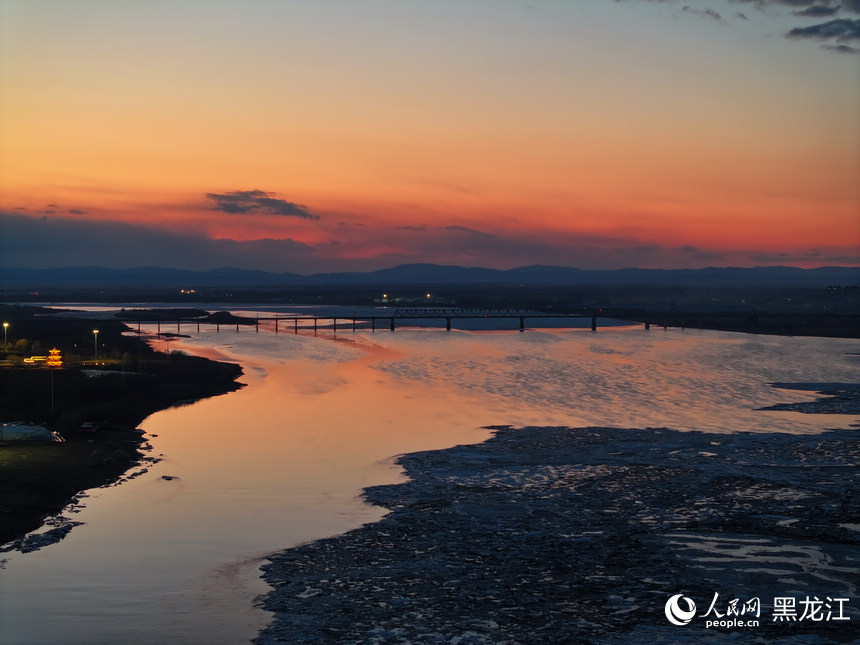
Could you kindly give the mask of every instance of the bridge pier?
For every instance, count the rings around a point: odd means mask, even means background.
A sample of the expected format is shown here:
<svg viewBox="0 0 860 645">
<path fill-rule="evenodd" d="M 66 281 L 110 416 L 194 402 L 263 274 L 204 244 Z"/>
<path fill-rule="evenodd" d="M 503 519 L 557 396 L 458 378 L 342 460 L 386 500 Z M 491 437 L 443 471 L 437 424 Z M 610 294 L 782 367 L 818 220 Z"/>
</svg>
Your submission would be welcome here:
<svg viewBox="0 0 860 645">
<path fill-rule="evenodd" d="M 451 330 L 451 317 L 446 317 L 446 330 L 449 331 Z"/>
<path fill-rule="evenodd" d="M 525 318 L 526 317 L 522 316 L 519 319 L 519 330 L 520 332 L 524 332 L 525 328 Z"/>
<path fill-rule="evenodd" d="M 372 317 L 371 319 L 372 327 L 372 331 L 375 331 L 376 327 L 376 317 Z"/>
<path fill-rule="evenodd" d="M 393 316 L 390 319 L 390 329 L 392 332 L 395 331 L 395 320 Z"/>
<path fill-rule="evenodd" d="M 591 327 L 592 331 L 596 331 L 597 329 L 597 316 L 592 316 L 592 320 Z"/>
<path fill-rule="evenodd" d="M 352 320 L 352 331 L 355 332 L 356 330 L 356 320 L 354 317 Z"/>
</svg>

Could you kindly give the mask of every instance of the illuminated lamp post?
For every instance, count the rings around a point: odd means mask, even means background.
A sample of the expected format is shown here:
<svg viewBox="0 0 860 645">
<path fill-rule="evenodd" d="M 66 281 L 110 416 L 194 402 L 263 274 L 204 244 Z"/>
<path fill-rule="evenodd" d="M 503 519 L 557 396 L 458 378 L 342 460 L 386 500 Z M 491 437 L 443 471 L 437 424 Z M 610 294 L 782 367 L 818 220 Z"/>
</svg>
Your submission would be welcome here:
<svg viewBox="0 0 860 645">
<path fill-rule="evenodd" d="M 94 336 L 94 359 L 97 363 L 98 353 L 98 348 L 97 341 L 99 330 L 94 328 L 93 332 Z"/>
<path fill-rule="evenodd" d="M 8 346 L 7 339 L 7 333 L 9 325 L 9 323 L 7 322 L 3 322 L 4 334 L 4 351 L 7 350 Z"/>
</svg>

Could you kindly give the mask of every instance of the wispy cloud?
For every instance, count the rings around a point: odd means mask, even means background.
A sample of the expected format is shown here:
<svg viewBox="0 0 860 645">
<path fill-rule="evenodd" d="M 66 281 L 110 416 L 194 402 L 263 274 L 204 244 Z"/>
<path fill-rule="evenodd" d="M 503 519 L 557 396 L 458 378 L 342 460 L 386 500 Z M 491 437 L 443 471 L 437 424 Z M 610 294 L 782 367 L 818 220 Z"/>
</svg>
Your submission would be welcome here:
<svg viewBox="0 0 860 645">
<path fill-rule="evenodd" d="M 274 193 L 255 189 L 244 191 L 239 190 L 226 193 L 206 193 L 206 198 L 215 203 L 212 209 L 230 214 L 241 214 L 258 213 L 282 216 L 289 216 L 317 220 L 319 216 L 310 212 L 306 206 L 288 201 L 280 198 L 273 197 Z"/>
<path fill-rule="evenodd" d="M 697 15 L 720 23 L 724 23 L 722 16 L 716 11 L 712 9 L 697 9 L 687 5 L 682 8 L 682 12 Z"/>
<path fill-rule="evenodd" d="M 816 4 L 805 8 L 805 9 L 793 12 L 796 16 L 819 18 L 833 16 L 839 11 L 841 5 L 835 5 L 833 6 Z"/>
<path fill-rule="evenodd" d="M 832 49 L 835 44 L 843 49 L 858 51 L 845 43 L 860 40 L 860 19 L 854 20 L 850 19 L 838 18 L 826 22 L 806 27 L 800 27 L 790 30 L 787 35 L 791 38 L 809 38 L 827 41 L 826 45 Z"/>
<path fill-rule="evenodd" d="M 732 3 L 750 5 L 770 16 L 778 15 L 780 11 L 800 19 L 815 19 L 832 18 L 829 21 L 812 25 L 797 25 L 784 34 L 788 39 L 812 39 L 820 42 L 823 48 L 839 53 L 855 54 L 860 52 L 859 48 L 849 43 L 860 39 L 860 19 L 854 19 L 849 15 L 860 14 L 860 0 L 727 0 Z M 728 24 L 721 13 L 711 7 L 697 7 L 686 4 L 679 9 L 683 13 L 712 20 L 721 24 Z M 614 0 L 618 2 L 635 1 L 669 5 L 680 4 L 681 0 Z M 748 15 L 737 11 L 733 17 L 739 20 L 748 20 Z M 718 6 L 718 0 L 711 0 L 711 4 Z"/>
</svg>

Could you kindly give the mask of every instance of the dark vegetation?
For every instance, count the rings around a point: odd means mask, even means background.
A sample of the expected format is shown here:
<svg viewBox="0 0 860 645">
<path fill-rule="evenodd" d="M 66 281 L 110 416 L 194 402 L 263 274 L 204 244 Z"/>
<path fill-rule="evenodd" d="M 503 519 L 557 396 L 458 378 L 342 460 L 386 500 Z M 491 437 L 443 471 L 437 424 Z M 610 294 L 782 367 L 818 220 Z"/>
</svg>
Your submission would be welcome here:
<svg viewBox="0 0 860 645">
<path fill-rule="evenodd" d="M 7 349 L 0 370 L 0 421 L 33 422 L 60 433 L 64 443 L 0 442 L 0 545 L 38 527 L 44 515 L 59 511 L 73 495 L 87 488 L 104 485 L 116 480 L 141 457 L 142 436 L 134 430 L 143 419 L 160 409 L 237 389 L 241 367 L 174 352 L 169 355 L 155 351 L 134 335 L 126 335 L 129 329 L 120 321 L 48 316 L 36 308 L 2 306 L 0 310 L 4 322 L 9 322 Z M 47 353 L 50 348 L 60 349 L 64 367 L 56 368 L 24 362 L 25 357 Z M 92 330 L 99 329 L 96 341 Z M 98 360 L 94 353 L 98 341 Z"/>
</svg>

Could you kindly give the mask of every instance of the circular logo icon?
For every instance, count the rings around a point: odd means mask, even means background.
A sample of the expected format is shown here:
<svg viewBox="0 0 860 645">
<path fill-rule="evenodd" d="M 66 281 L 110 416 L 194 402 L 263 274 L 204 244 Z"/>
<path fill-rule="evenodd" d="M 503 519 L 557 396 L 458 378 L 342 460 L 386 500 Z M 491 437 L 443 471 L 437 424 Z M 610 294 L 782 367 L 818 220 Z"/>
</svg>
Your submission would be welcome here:
<svg viewBox="0 0 860 645">
<path fill-rule="evenodd" d="M 680 594 L 676 594 L 667 601 L 665 607 L 665 615 L 670 622 L 676 625 L 685 625 L 690 623 L 696 612 L 696 607 L 693 600 Z M 687 604 L 687 609 L 682 609 L 680 605 L 682 601 Z"/>
</svg>

